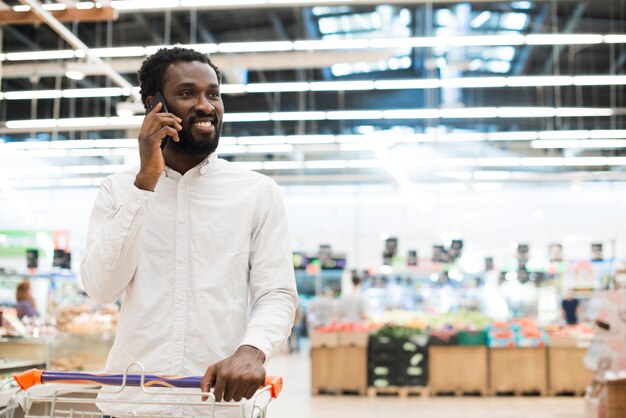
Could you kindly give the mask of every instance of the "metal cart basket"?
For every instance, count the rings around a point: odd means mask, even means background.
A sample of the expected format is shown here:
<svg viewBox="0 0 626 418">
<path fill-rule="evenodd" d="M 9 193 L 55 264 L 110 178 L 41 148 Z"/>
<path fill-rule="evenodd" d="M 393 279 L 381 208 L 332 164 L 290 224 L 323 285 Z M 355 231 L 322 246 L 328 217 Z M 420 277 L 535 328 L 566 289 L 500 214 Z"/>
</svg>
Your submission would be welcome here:
<svg viewBox="0 0 626 418">
<path fill-rule="evenodd" d="M 236 409 L 240 412 L 232 412 L 230 416 L 237 416 L 243 418 L 266 418 L 268 404 L 278 396 L 282 388 L 282 377 L 267 377 L 264 386 L 260 388 L 250 400 L 237 402 L 217 402 L 212 392 L 199 392 L 202 376 L 169 376 L 147 375 L 143 367 L 137 363 L 132 363 L 123 374 L 100 374 L 65 372 L 52 372 L 33 369 L 19 374 L 14 377 L 23 390 L 38 384 L 49 383 L 63 384 L 49 396 L 34 396 L 27 390 L 24 395 L 22 403 L 25 418 L 45 417 L 56 418 L 107 418 L 96 408 L 96 402 L 100 405 L 108 403 L 121 403 L 138 407 L 148 405 L 165 409 L 169 407 L 193 407 L 195 411 L 202 411 L 201 416 L 194 413 L 194 417 L 214 418 L 219 411 L 223 411 Z M 106 399 L 96 399 L 97 395 L 105 392 L 100 388 L 82 388 L 75 385 L 120 386 L 114 392 L 106 391 L 107 394 L 123 394 L 126 387 L 139 387 L 144 392 L 155 399 L 125 399 L 123 395 L 114 400 Z M 150 418 L 172 417 L 172 415 L 151 414 L 147 415 L 133 412 L 115 417 Z M 193 388 L 193 390 L 170 393 L 156 392 L 153 388 Z M 128 374 L 132 367 L 140 368 L 142 374 Z M 208 401 L 199 401 L 200 396 L 206 396 Z M 12 416 L 0 415 L 0 418 L 12 418 Z M 187 416 L 176 414 L 177 418 Z"/>
<path fill-rule="evenodd" d="M 15 399 L 11 399 L 7 404 L 1 407 L 0 408 L 0 418 L 13 418 L 15 411 L 17 408 L 18 404 Z"/>
</svg>

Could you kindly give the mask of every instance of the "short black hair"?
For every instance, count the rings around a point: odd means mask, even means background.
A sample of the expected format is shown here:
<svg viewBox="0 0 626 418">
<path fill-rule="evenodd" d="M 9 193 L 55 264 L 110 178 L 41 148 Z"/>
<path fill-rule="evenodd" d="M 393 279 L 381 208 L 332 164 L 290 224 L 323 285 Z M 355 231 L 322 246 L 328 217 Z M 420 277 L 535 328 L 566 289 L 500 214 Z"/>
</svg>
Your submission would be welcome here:
<svg viewBox="0 0 626 418">
<path fill-rule="evenodd" d="M 162 91 L 164 86 L 163 75 L 170 64 L 181 62 L 192 62 L 196 61 L 208 64 L 215 70 L 220 84 L 222 83 L 222 74 L 218 67 L 212 63 L 210 59 L 207 55 L 192 49 L 177 47 L 171 48 L 161 48 L 155 53 L 144 60 L 140 69 L 137 74 L 140 87 L 140 91 L 142 103 L 146 106 L 146 98 L 153 95 L 158 91 Z"/>
</svg>

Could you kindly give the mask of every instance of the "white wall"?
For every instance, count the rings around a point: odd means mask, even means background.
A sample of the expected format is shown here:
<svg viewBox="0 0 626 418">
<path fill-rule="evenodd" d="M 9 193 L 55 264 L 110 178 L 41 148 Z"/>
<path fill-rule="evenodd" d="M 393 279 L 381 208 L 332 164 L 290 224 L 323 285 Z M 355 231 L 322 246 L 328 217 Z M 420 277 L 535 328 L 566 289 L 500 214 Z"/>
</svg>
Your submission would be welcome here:
<svg viewBox="0 0 626 418">
<path fill-rule="evenodd" d="M 563 243 L 565 256 L 569 258 L 589 258 L 591 241 L 604 243 L 604 257 L 610 257 L 614 249 L 616 257 L 626 258 L 626 187 L 616 184 L 583 185 L 582 190 L 574 193 L 568 185 L 531 185 L 521 186 L 511 185 L 496 191 L 441 191 L 434 187 L 413 190 L 410 194 L 381 188 L 377 194 L 355 188 L 352 192 L 321 190 L 316 194 L 299 191 L 288 192 L 286 200 L 295 247 L 314 250 L 320 242 L 329 242 L 336 250 L 346 250 L 350 257 L 349 264 L 360 268 L 380 263 L 383 246 L 380 234 L 385 233 L 399 238 L 399 254 L 405 256 L 408 249 L 416 249 L 421 257 L 430 257 L 433 245 L 456 237 L 464 239 L 464 253 L 474 255 L 482 265 L 485 256 L 494 256 L 497 263 L 503 263 L 505 258 L 513 256 L 512 242 L 529 243 L 532 255 L 546 255 L 550 243 Z"/>
<path fill-rule="evenodd" d="M 399 238 L 399 254 L 405 256 L 408 249 L 416 249 L 421 257 L 430 257 L 433 244 L 442 244 L 445 239 L 462 238 L 465 244 L 464 253 L 473 257 L 481 267 L 485 256 L 494 256 L 498 265 L 514 254 L 511 241 L 529 243 L 532 255 L 547 254 L 548 245 L 555 242 L 563 243 L 565 256 L 569 258 L 589 258 L 591 242 L 604 242 L 604 257 L 610 257 L 614 251 L 618 258 L 626 259 L 626 184 L 583 184 L 581 191 L 573 192 L 568 185 L 508 185 L 501 190 L 489 191 L 459 190 L 459 186 L 423 186 L 406 193 L 388 186 L 318 187 L 283 187 L 294 250 L 315 251 L 321 243 L 331 243 L 333 250 L 347 253 L 349 267 L 362 269 L 380 264 L 383 247 L 381 232 Z M 24 191 L 11 194 L 0 192 L 0 229 L 68 230 L 75 269 L 83 253 L 90 210 L 97 190 Z"/>
</svg>

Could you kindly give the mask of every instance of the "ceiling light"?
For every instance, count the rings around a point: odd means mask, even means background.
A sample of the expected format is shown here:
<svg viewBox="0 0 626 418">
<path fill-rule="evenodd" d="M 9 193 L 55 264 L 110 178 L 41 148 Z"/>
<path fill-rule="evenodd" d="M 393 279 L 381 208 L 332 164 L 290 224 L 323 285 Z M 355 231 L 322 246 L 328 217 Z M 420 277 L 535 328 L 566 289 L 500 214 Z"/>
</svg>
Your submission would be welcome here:
<svg viewBox="0 0 626 418">
<path fill-rule="evenodd" d="M 488 141 L 522 141 L 533 140 L 538 138 L 538 132 L 518 131 L 520 132 L 491 132 L 487 133 Z"/>
<path fill-rule="evenodd" d="M 241 84 L 222 84 L 220 87 L 220 92 L 223 94 L 243 94 L 247 92 L 248 92 L 248 86 L 254 86 L 253 84 L 249 85 Z M 265 92 L 267 91 L 262 91 Z"/>
<path fill-rule="evenodd" d="M 498 180 L 507 180 L 512 178 L 513 173 L 509 171 L 474 171 L 472 177 L 476 180 L 485 180 L 489 181 Z"/>
<path fill-rule="evenodd" d="M 86 118 L 77 118 L 57 119 L 57 126 L 62 128 L 65 127 L 71 127 L 94 126 L 108 125 L 109 118 L 103 117 L 88 117 Z"/>
<path fill-rule="evenodd" d="M 547 140 L 531 141 L 531 148 L 544 149 L 615 149 L 626 148 L 626 140 L 606 139 L 589 139 L 585 140 Z"/>
<path fill-rule="evenodd" d="M 513 87 L 524 87 L 547 86 L 565 86 L 572 85 L 573 81 L 573 77 L 567 76 L 522 76 L 518 77 L 506 77 L 506 85 Z"/>
<path fill-rule="evenodd" d="M 499 157 L 497 158 L 481 158 L 477 160 L 476 165 L 484 167 L 492 167 L 503 166 L 516 167 L 521 165 L 521 158 L 513 157 Z"/>
<path fill-rule="evenodd" d="M 257 112 L 253 113 L 224 113 L 224 122 L 250 122 L 271 121 L 271 113 L 267 112 Z"/>
<path fill-rule="evenodd" d="M 441 85 L 441 81 L 438 79 L 408 79 L 406 80 L 378 80 L 374 81 L 374 88 L 379 90 L 394 89 L 424 89 L 439 88 Z"/>
<path fill-rule="evenodd" d="M 542 107 L 509 107 L 505 108 L 497 108 L 497 116 L 501 118 L 516 118 L 539 117 L 553 117 L 556 115 L 556 111 L 554 108 Z"/>
<path fill-rule="evenodd" d="M 290 41 L 271 41 L 267 42 L 240 42 L 224 43 L 218 44 L 218 48 L 219 52 L 224 53 L 254 52 L 287 51 L 294 49 L 293 43 Z"/>
<path fill-rule="evenodd" d="M 615 75 L 613 76 L 573 76 L 573 84 L 579 86 L 607 85 L 626 85 L 626 75 Z"/>
<path fill-rule="evenodd" d="M 536 167 L 555 166 L 557 167 L 564 166 L 565 158 L 559 157 L 527 157 L 521 159 L 521 165 L 527 167 Z"/>
<path fill-rule="evenodd" d="M 333 39 L 331 40 L 302 40 L 293 42 L 293 49 L 298 50 L 325 50 L 348 49 L 365 49 L 369 47 L 369 41 L 366 39 Z"/>
<path fill-rule="evenodd" d="M 348 167 L 347 161 L 343 160 L 322 160 L 318 161 L 304 161 L 304 168 L 311 169 L 344 169 Z"/>
<path fill-rule="evenodd" d="M 22 91 L 4 92 L 4 100 L 12 100 L 35 99 L 47 99 L 58 98 L 62 97 L 62 92 L 58 90 L 41 90 L 37 91 Z"/>
<path fill-rule="evenodd" d="M 244 91 L 249 93 L 272 92 L 299 92 L 308 91 L 310 88 L 308 82 L 286 82 L 282 83 L 258 83 L 243 85 Z M 224 86 L 222 86 L 222 92 L 224 92 L 223 89 Z"/>
<path fill-rule="evenodd" d="M 82 10 L 86 10 L 94 8 L 94 6 L 95 6 L 93 2 L 77 2 L 79 3 L 75 3 L 74 7 L 76 7 L 76 9 Z"/>
<path fill-rule="evenodd" d="M 365 80 L 366 81 L 345 81 L 323 82 L 310 82 L 310 91 L 331 91 L 354 90 L 374 90 L 374 82 Z"/>
<path fill-rule="evenodd" d="M 494 107 L 487 107 L 483 108 L 463 108 L 441 109 L 440 112 L 440 116 L 444 118 L 494 118 L 498 113 L 498 109 Z"/>
<path fill-rule="evenodd" d="M 97 48 L 93 48 L 89 51 L 96 56 L 102 58 L 129 57 L 142 57 L 146 55 L 145 47 L 136 46 L 134 47 L 119 47 Z"/>
<path fill-rule="evenodd" d="M 277 145 L 251 145 L 247 146 L 246 151 L 252 153 L 270 154 L 273 153 L 288 153 L 293 152 L 294 147 L 290 144 L 279 144 Z"/>
<path fill-rule="evenodd" d="M 604 39 L 602 35 L 592 34 L 532 34 L 525 36 L 526 44 L 531 45 L 571 45 L 594 44 L 602 43 Z"/>
<path fill-rule="evenodd" d="M 66 77 L 75 80 L 82 80 L 85 78 L 85 74 L 79 71 L 73 70 L 67 70 L 65 74 Z"/>
<path fill-rule="evenodd" d="M 244 5 L 265 4 L 267 0 L 237 0 L 236 2 L 232 0 L 181 0 L 181 5 L 185 7 L 194 7 L 217 6 L 223 6 Z"/>
<path fill-rule="evenodd" d="M 333 135 L 292 135 L 286 137 L 286 142 L 293 144 L 331 144 L 336 142 L 336 137 Z"/>
<path fill-rule="evenodd" d="M 6 53 L 6 60 L 11 61 L 43 60 L 66 59 L 75 58 L 75 50 L 53 50 L 51 51 L 44 51 L 22 52 L 14 52 Z"/>
<path fill-rule="evenodd" d="M 493 14 L 489 11 L 483 11 L 471 21 L 471 26 L 476 29 L 480 27 L 491 19 L 492 15 Z"/>
<path fill-rule="evenodd" d="M 302 112 L 274 112 L 271 116 L 271 120 L 278 121 L 289 121 L 312 120 L 322 120 L 326 119 L 326 114 L 322 111 L 304 111 Z"/>
<path fill-rule="evenodd" d="M 439 117 L 440 113 L 439 109 L 403 109 L 399 110 L 387 110 L 382 112 L 384 119 L 435 119 Z"/>
<path fill-rule="evenodd" d="M 555 108 L 555 115 L 558 117 L 594 117 L 611 116 L 614 114 L 614 110 L 609 108 Z"/>
<path fill-rule="evenodd" d="M 327 111 L 327 120 L 360 120 L 383 119 L 383 112 L 375 110 L 365 110 L 361 111 Z"/>
<path fill-rule="evenodd" d="M 466 88 L 479 87 L 483 88 L 494 87 L 506 87 L 506 77 L 469 77 L 466 78 L 440 79 L 442 89 L 443 88 Z"/>
<path fill-rule="evenodd" d="M 276 136 L 263 136 L 245 137 L 241 137 L 237 139 L 237 144 L 242 145 L 267 145 L 284 144 L 286 136 L 278 135 Z"/>
<path fill-rule="evenodd" d="M 618 138 L 616 139 L 625 138 L 626 140 L 626 130 L 592 130 L 590 131 L 589 132 L 589 137 L 592 138 Z"/>
<path fill-rule="evenodd" d="M 179 0 L 150 0 L 148 3 L 144 0 L 114 0 L 110 2 L 110 6 L 118 10 L 139 10 L 146 9 L 169 8 L 175 8 L 179 6 Z"/>
<path fill-rule="evenodd" d="M 520 45 L 524 45 L 524 35 L 480 35 L 478 36 L 475 35 L 471 36 L 461 36 L 449 37 L 447 40 L 447 44 L 451 46 L 497 46 Z"/>
<path fill-rule="evenodd" d="M 98 97 L 116 97 L 123 96 L 124 90 L 118 87 L 110 87 L 108 88 L 95 88 L 73 89 L 67 89 L 62 91 L 62 96 L 65 98 L 81 98 Z"/>
<path fill-rule="evenodd" d="M 604 42 L 607 43 L 626 43 L 626 35 L 624 34 L 615 34 L 611 35 L 605 35 L 604 38 Z"/>
<path fill-rule="evenodd" d="M 538 132 L 538 137 L 543 140 L 552 139 L 581 139 L 589 137 L 589 131 L 585 130 L 573 130 L 569 131 L 542 131 Z"/>
<path fill-rule="evenodd" d="M 28 128 L 52 128 L 57 126 L 57 119 L 36 119 L 32 120 L 28 120 L 24 120 L 8 121 L 6 123 L 7 128 L 13 129 Z"/>
</svg>

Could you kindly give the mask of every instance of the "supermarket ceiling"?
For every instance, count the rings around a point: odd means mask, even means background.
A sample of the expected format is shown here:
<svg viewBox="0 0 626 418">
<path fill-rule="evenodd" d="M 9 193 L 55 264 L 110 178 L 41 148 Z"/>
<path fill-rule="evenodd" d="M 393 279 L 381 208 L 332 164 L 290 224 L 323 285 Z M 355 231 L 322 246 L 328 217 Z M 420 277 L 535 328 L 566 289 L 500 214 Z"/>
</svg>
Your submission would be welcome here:
<svg viewBox="0 0 626 418">
<path fill-rule="evenodd" d="M 136 73 L 143 59 L 162 45 L 186 44 L 208 53 L 225 74 L 222 92 L 227 112 L 219 152 L 221 156 L 272 176 L 282 185 L 333 184 L 400 184 L 408 187 L 422 183 L 562 182 L 570 185 L 590 181 L 626 181 L 626 0 L 468 2 L 398 0 L 389 5 L 374 1 L 242 0 L 219 1 L 173 0 L 91 2 L 22 0 L 0 2 L 1 60 L 0 188 L 94 187 L 106 175 L 138 162 L 136 136 L 144 113 L 137 97 Z"/>
</svg>

